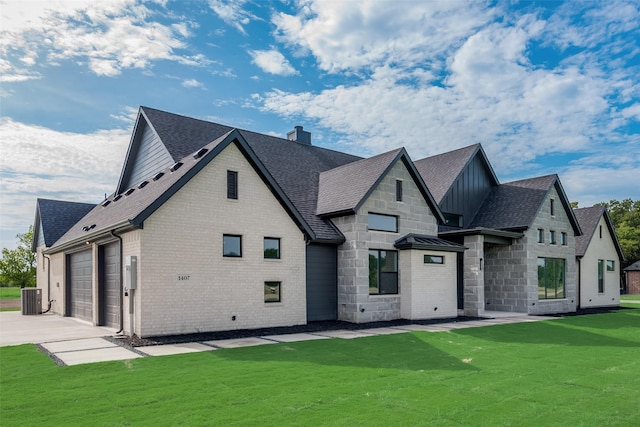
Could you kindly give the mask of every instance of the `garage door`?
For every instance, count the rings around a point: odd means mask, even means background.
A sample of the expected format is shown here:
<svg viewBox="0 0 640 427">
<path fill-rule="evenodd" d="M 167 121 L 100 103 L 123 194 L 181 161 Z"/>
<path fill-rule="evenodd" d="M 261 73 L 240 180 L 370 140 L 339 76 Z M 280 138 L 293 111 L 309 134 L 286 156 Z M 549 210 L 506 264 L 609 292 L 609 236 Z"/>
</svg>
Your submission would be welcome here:
<svg viewBox="0 0 640 427">
<path fill-rule="evenodd" d="M 99 305 L 101 311 L 100 316 L 101 320 L 100 323 L 110 327 L 119 327 L 120 323 L 119 319 L 120 313 L 120 257 L 119 244 L 118 242 L 100 247 L 100 266 L 101 270 L 100 279 L 100 284 L 101 296 Z"/>
<path fill-rule="evenodd" d="M 307 273 L 306 277 L 307 285 L 306 293 L 307 301 L 307 320 L 312 321 L 333 320 L 337 319 L 337 251 L 335 246 L 322 245 L 316 244 L 311 244 L 307 246 L 306 256 L 307 264 Z"/>
<path fill-rule="evenodd" d="M 68 299 L 70 306 L 69 312 L 70 316 L 90 321 L 93 321 L 92 302 L 92 251 L 89 250 L 69 255 L 69 297 Z"/>
</svg>

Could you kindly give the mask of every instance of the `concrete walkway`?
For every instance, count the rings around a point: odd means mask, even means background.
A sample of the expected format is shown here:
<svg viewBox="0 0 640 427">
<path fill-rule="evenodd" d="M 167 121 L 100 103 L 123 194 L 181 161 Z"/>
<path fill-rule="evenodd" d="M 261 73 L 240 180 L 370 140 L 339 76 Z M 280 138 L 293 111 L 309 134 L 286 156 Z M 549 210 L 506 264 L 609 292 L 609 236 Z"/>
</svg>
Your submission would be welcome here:
<svg viewBox="0 0 640 427">
<path fill-rule="evenodd" d="M 102 337 L 114 335 L 116 331 L 110 328 L 96 327 L 76 319 L 51 314 L 31 316 L 23 316 L 18 312 L 0 312 L 0 346 L 15 345 L 29 343 L 39 344 L 63 365 L 73 365 L 118 360 L 125 360 L 149 356 L 162 356 L 234 348 L 325 339 L 353 339 L 381 335 L 404 333 L 414 331 L 440 332 L 458 329 L 515 323 L 540 321 L 554 319 L 554 317 L 530 316 L 514 313 L 508 315 L 492 316 L 490 312 L 487 319 L 457 322 L 453 318 L 451 322 L 426 325 L 415 324 L 355 330 L 335 330 L 307 333 L 298 333 L 186 343 L 139 347 L 132 350 L 118 345 Z"/>
</svg>

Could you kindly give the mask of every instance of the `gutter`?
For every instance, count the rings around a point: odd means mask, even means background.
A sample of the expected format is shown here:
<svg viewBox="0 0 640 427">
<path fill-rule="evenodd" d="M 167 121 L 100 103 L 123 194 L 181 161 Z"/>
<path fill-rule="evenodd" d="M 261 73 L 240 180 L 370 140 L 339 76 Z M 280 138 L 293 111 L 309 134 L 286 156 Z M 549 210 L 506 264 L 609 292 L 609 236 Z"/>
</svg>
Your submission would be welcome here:
<svg viewBox="0 0 640 427">
<path fill-rule="evenodd" d="M 132 221 L 127 219 L 111 227 L 111 230 L 105 229 L 80 237 L 74 239 L 59 245 L 50 248 L 43 251 L 43 254 L 51 254 L 63 251 L 89 241 L 95 241 L 100 239 L 100 238 L 112 236 L 111 232 L 117 230 L 121 233 L 132 229 L 141 228 L 140 226 L 136 226 Z"/>
</svg>

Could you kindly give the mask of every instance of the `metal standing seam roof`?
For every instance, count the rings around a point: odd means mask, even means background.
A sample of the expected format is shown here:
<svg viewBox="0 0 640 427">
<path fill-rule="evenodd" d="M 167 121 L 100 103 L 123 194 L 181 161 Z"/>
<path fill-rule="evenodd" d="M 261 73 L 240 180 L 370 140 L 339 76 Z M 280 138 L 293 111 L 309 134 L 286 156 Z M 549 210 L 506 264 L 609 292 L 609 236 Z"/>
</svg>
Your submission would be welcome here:
<svg viewBox="0 0 640 427">
<path fill-rule="evenodd" d="M 34 232 L 32 246 L 32 251 L 36 250 L 41 224 L 44 242 L 46 247 L 50 247 L 76 223 L 96 206 L 95 204 L 81 203 L 38 198 L 36 205 L 36 217 L 34 223 Z"/>
<path fill-rule="evenodd" d="M 432 250 L 451 252 L 462 252 L 467 249 L 465 246 L 442 239 L 438 238 L 437 236 L 425 235 L 410 233 L 397 240 L 393 245 L 398 249 L 409 249 Z"/>
</svg>

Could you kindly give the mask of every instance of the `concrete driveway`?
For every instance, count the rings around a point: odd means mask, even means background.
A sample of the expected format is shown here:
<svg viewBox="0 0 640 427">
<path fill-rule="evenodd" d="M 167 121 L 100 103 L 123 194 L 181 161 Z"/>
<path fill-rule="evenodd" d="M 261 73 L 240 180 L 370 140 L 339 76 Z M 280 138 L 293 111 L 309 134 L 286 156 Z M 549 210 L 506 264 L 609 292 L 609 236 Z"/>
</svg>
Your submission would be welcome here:
<svg viewBox="0 0 640 427">
<path fill-rule="evenodd" d="M 37 344 L 68 340 L 101 337 L 115 334 L 116 329 L 104 327 L 97 327 L 83 321 L 74 318 L 64 317 L 54 314 L 32 315 L 22 315 L 18 310 L 8 312 L 0 312 L 0 346 L 9 346 L 30 343 Z"/>
</svg>

